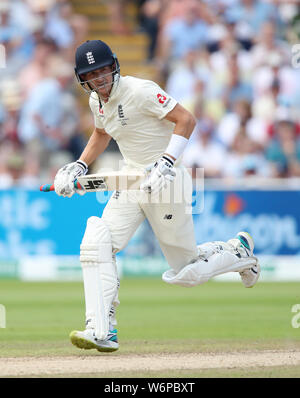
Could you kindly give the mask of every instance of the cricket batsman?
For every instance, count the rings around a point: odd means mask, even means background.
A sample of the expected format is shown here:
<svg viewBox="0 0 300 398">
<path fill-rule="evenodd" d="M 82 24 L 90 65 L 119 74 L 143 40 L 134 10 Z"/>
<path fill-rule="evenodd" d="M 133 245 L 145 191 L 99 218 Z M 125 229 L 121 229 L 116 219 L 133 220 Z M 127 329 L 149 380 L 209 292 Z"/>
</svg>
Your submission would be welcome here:
<svg viewBox="0 0 300 398">
<path fill-rule="evenodd" d="M 119 303 L 118 296 L 119 283 L 115 255 L 125 247 L 143 220 L 147 217 L 170 268 L 161 277 L 167 283 L 189 287 L 205 283 L 212 277 L 228 272 L 239 272 L 245 287 L 251 287 L 259 280 L 260 268 L 257 258 L 253 256 L 254 242 L 247 232 L 239 232 L 236 237 L 226 242 L 210 242 L 197 246 L 195 238 L 192 212 L 187 210 L 192 198 L 192 179 L 180 160 L 195 125 L 194 117 L 154 82 L 129 76 L 121 76 L 118 59 L 107 44 L 99 40 L 90 40 L 77 47 L 75 59 L 75 74 L 82 88 L 89 93 L 89 104 L 94 117 L 94 130 L 78 161 L 66 165 L 57 172 L 54 182 L 55 191 L 59 196 L 70 197 L 76 192 L 80 192 L 74 186 L 75 178 L 88 173 L 88 168 L 107 147 L 112 137 L 117 143 L 125 162 L 124 171 L 145 171 L 145 178 L 138 190 L 115 191 L 108 202 L 101 217 L 94 216 L 89 218 L 80 248 L 80 261 L 82 266 L 86 312 L 86 327 L 84 331 L 74 331 L 70 333 L 71 343 L 80 348 L 109 352 L 119 349 L 116 326 L 116 307 Z M 185 192 L 184 199 L 180 201 L 174 199 L 177 192 Z M 160 199 L 167 188 L 171 192 L 167 201 Z"/>
</svg>

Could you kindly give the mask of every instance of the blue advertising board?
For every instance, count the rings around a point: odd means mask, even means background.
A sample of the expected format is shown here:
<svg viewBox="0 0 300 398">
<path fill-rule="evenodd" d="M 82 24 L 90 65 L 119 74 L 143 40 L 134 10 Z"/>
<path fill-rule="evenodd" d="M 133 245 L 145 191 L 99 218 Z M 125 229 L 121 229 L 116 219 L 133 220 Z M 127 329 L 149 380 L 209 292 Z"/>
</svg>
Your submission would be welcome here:
<svg viewBox="0 0 300 398">
<path fill-rule="evenodd" d="M 282 191 L 275 190 L 273 191 L 253 190 L 243 191 L 206 191 L 204 195 L 204 209 L 202 213 L 198 215 L 194 215 L 194 220 L 196 237 L 199 244 L 206 241 L 222 240 L 226 241 L 232 237 L 239 231 L 244 230 L 249 232 L 255 239 L 255 253 L 260 254 L 293 255 L 300 254 L 300 192 L 288 190 Z"/>
<path fill-rule="evenodd" d="M 23 255 L 79 255 L 79 248 L 84 232 L 87 218 L 94 215 L 101 216 L 106 202 L 112 193 L 101 194 L 101 200 L 97 200 L 99 194 L 75 195 L 71 198 L 61 198 L 54 194 L 20 190 L 14 190 L 0 191 L 0 258 L 12 259 L 19 258 Z M 299 209 L 300 195 L 299 191 L 266 191 L 260 190 L 238 191 L 227 191 L 207 190 L 204 195 L 204 202 L 203 211 L 199 214 L 194 214 L 195 233 L 198 244 L 208 241 L 219 240 L 228 240 L 241 230 L 247 230 L 253 235 L 256 245 L 256 253 L 266 254 L 291 255 L 300 254 L 300 213 Z M 150 256 L 159 254 L 159 248 L 148 224 L 144 223 L 139 229 L 128 246 L 123 252 L 127 255 L 137 256 L 141 255 Z"/>
<path fill-rule="evenodd" d="M 1 211 L 0 224 L 0 257 L 11 258 L 18 258 L 23 255 L 47 255 L 51 254 L 60 255 L 75 255 L 79 254 L 79 247 L 84 233 L 87 218 L 93 215 L 101 215 L 105 205 L 98 203 L 96 199 L 96 194 L 92 194 L 81 196 L 75 195 L 71 198 L 63 198 L 58 196 L 53 193 L 44 193 L 33 191 L 19 190 L 0 191 L 0 207 Z"/>
</svg>

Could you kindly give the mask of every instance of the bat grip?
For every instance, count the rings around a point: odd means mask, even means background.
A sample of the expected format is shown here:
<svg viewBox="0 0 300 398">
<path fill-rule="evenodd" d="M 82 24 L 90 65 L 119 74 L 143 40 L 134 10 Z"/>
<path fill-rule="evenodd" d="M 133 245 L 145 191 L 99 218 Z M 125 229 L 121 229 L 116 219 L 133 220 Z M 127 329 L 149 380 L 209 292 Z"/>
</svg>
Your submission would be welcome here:
<svg viewBox="0 0 300 398">
<path fill-rule="evenodd" d="M 52 184 L 45 184 L 41 186 L 40 189 L 41 192 L 48 192 L 55 191 L 54 184 L 50 185 Z M 79 189 L 83 189 L 83 188 L 80 184 L 77 179 L 74 182 L 74 188 Z"/>
</svg>

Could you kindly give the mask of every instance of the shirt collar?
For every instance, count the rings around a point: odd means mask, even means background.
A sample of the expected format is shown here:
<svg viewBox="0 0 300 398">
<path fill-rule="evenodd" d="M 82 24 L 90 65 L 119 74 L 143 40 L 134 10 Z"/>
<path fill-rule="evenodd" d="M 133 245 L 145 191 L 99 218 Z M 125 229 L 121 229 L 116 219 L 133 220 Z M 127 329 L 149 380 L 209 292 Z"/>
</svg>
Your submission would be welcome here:
<svg viewBox="0 0 300 398">
<path fill-rule="evenodd" d="M 104 102 L 104 106 L 105 105 L 109 103 L 117 97 L 118 93 L 120 93 L 123 82 L 122 84 L 122 78 L 121 74 L 115 81 L 112 88 L 109 98 L 107 102 Z"/>
</svg>

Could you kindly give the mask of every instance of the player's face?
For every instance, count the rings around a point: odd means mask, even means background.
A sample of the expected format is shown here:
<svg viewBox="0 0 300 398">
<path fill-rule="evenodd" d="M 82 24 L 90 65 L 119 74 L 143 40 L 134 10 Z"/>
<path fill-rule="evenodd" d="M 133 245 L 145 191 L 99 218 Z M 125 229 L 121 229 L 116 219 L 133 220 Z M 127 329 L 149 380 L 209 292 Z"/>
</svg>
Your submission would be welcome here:
<svg viewBox="0 0 300 398">
<path fill-rule="evenodd" d="M 92 89 L 98 92 L 98 93 L 102 98 L 107 99 L 109 96 L 112 86 L 113 80 L 112 71 L 112 67 L 110 66 L 105 66 L 105 67 L 97 69 L 97 70 L 81 75 L 82 79 L 88 83 Z"/>
</svg>

